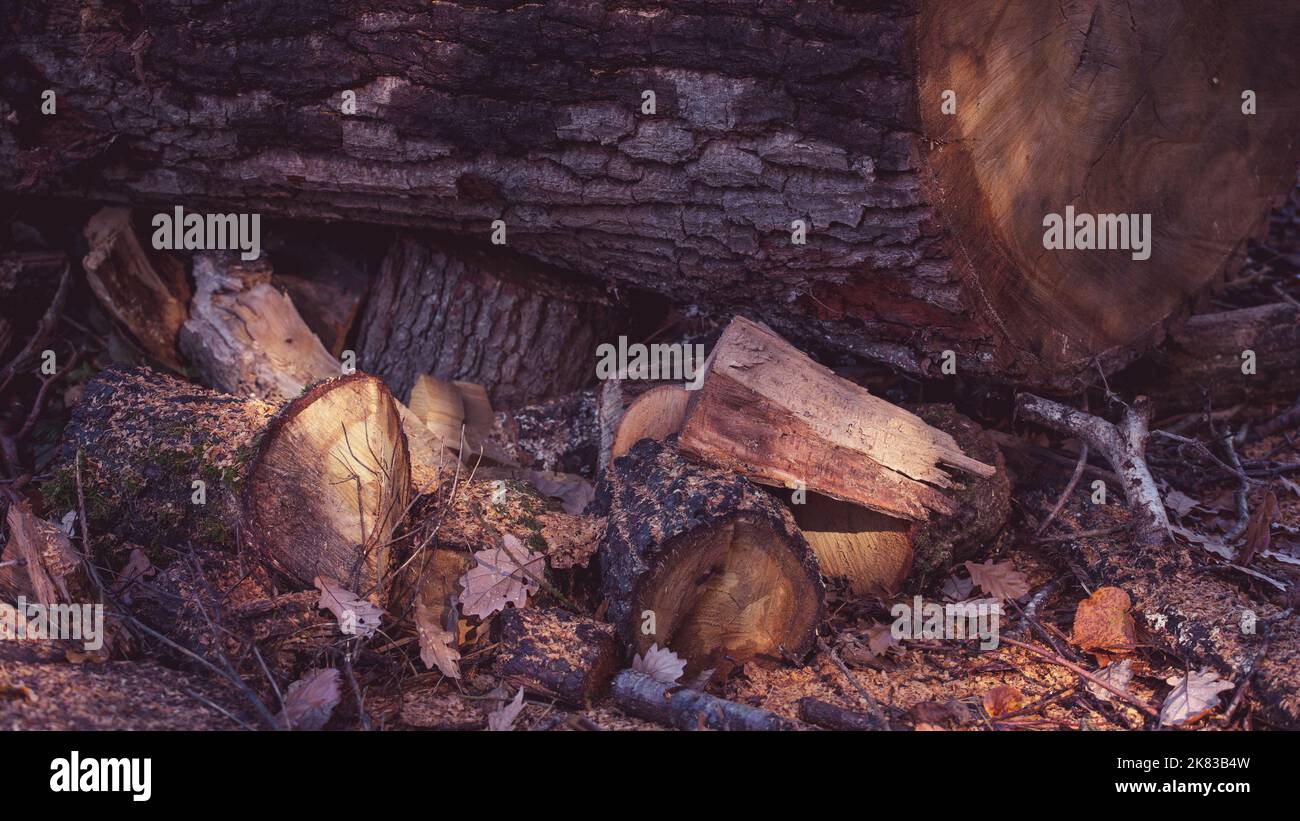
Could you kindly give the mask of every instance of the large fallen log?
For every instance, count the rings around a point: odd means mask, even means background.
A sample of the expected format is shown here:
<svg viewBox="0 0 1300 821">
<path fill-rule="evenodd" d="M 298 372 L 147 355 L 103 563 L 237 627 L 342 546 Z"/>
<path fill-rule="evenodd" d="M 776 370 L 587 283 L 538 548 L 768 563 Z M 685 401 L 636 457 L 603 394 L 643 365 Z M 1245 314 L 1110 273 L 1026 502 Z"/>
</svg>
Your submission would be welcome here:
<svg viewBox="0 0 1300 821">
<path fill-rule="evenodd" d="M 614 461 L 597 490 L 596 508 L 608 514 L 608 526 L 598 554 L 609 617 L 625 642 L 643 654 L 653 643 L 671 649 L 688 662 L 688 673 L 756 657 L 780 660 L 808 653 L 823 613 L 824 590 L 815 556 L 789 514 L 774 498 L 742 477 L 729 472 L 684 461 L 671 438 L 665 443 L 644 439 L 626 455 Z"/>
<path fill-rule="evenodd" d="M 160 566 L 173 558 L 163 550 L 199 540 L 214 546 L 234 547 L 238 532 L 255 553 L 300 586 L 310 587 L 315 576 L 329 576 L 361 595 L 382 599 L 391 535 L 406 511 L 410 493 L 409 458 L 395 403 L 379 379 L 358 375 L 322 382 L 279 409 L 265 402 L 220 394 L 145 370 L 108 369 L 90 380 L 65 432 L 60 467 L 42 490 L 48 503 L 59 511 L 79 509 L 83 497 L 92 532 L 110 532 L 153 550 Z"/>
<path fill-rule="evenodd" d="M 1300 23 L 1285 0 L 1233 6 L 1099 0 L 1070 4 L 976 0 L 955 7 L 935 0 L 862 5 L 828 1 L 488 4 L 463 2 L 403 5 L 335 0 L 250 14 L 246 6 L 159 0 L 132 12 L 62 0 L 18 0 L 5 6 L 0 101 L 0 188 L 108 198 L 171 208 L 182 194 L 205 207 L 435 228 L 485 240 L 501 218 L 510 249 L 569 271 L 632 284 L 708 308 L 744 308 L 788 335 L 875 357 L 916 372 L 929 371 L 951 349 L 962 372 L 1061 388 L 1115 367 L 1158 338 L 1165 321 L 1216 276 L 1262 222 L 1271 197 L 1286 190 L 1294 171 L 1297 95 L 1291 93 Z M 1106 250 L 1045 250 L 1044 218 L 1073 213 L 1153 215 L 1148 231 Z M 41 114 L 42 91 L 57 92 L 57 114 Z"/>
</svg>

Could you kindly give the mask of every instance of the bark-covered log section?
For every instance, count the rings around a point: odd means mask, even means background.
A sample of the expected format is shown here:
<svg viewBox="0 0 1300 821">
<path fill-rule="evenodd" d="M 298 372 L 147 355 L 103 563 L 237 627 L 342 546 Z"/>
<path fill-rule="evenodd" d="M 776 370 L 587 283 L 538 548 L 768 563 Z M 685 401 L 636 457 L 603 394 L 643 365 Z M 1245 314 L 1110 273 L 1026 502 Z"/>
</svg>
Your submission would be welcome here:
<svg viewBox="0 0 1300 821">
<path fill-rule="evenodd" d="M 952 349 L 962 371 L 1058 387 L 1092 378 L 1096 359 L 1108 370 L 1155 336 L 1169 315 L 1220 271 L 1294 174 L 1297 97 L 1291 90 L 1300 20 L 1283 0 L 1226 6 L 1094 0 L 1065 5 L 974 0 L 957 11 L 939 0 L 848 5 L 830 0 L 642 3 L 326 2 L 266 8 L 160 0 L 133 11 L 61 0 L 18 0 L 5 6 L 0 103 L 0 185 L 9 190 L 104 195 L 170 208 L 178 200 L 292 216 L 412 225 L 485 239 L 495 218 L 506 222 L 510 249 L 564 270 L 628 283 L 717 310 L 741 306 L 783 332 L 923 371 Z M 1135 259 L 1131 250 L 1044 251 L 1043 218 L 1069 206 L 1084 214 L 1153 214 L 1149 259 Z M 57 116 L 39 113 L 44 89 L 58 91 Z M 1242 113 L 1244 89 L 1257 97 L 1255 114 Z M 808 229 L 806 245 L 791 241 L 798 220 Z M 355 92 L 356 112 L 344 113 L 345 92 Z"/>
<path fill-rule="evenodd" d="M 665 443 L 645 439 L 612 465 L 597 491 L 597 507 L 610 515 L 599 555 L 609 619 L 619 628 L 623 639 L 641 653 L 656 642 L 687 660 L 689 672 L 760 656 L 776 660 L 810 651 L 823 610 L 824 591 L 815 556 L 788 513 L 776 500 L 741 476 L 682 460 L 671 438 Z"/>
<path fill-rule="evenodd" d="M 344 377 L 319 384 L 281 409 L 258 400 L 218 394 L 144 369 L 108 369 L 90 381 L 66 431 L 61 466 L 42 492 L 56 509 L 77 509 L 77 454 L 82 454 L 82 486 L 93 531 L 109 532 L 149 548 L 179 548 L 191 541 L 233 548 L 239 527 L 245 543 L 267 562 L 301 586 L 310 586 L 317 575 L 329 576 L 358 594 L 379 597 L 391 535 L 406 510 L 410 492 L 409 458 L 393 398 L 376 378 L 362 376 Z M 159 564 L 171 559 L 171 554 L 157 553 Z"/>
<path fill-rule="evenodd" d="M 608 690 L 610 680 L 622 664 L 622 649 L 612 626 L 552 608 L 527 607 L 522 609 L 509 608 L 501 613 L 497 672 L 506 679 L 535 693 L 581 707 L 593 702 Z"/>
<path fill-rule="evenodd" d="M 493 403 L 505 407 L 519 406 L 582 387 L 593 378 L 596 347 L 614 327 L 614 314 L 600 293 L 578 283 L 566 282 L 558 272 L 544 272 L 504 252 L 494 253 L 403 239 L 392 244 L 363 315 L 358 344 L 359 365 L 363 370 L 383 377 L 397 396 L 406 398 L 420 374 L 486 385 Z"/>
</svg>

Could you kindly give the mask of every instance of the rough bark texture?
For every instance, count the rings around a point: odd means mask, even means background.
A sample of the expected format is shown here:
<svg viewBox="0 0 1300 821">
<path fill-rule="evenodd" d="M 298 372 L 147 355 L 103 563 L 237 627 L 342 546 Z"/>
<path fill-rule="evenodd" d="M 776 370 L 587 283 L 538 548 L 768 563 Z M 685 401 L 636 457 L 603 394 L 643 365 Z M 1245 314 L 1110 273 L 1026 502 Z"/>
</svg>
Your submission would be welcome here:
<svg viewBox="0 0 1300 821">
<path fill-rule="evenodd" d="M 532 692 L 579 707 L 589 704 L 604 694 L 622 659 L 622 649 L 611 626 L 553 608 L 528 607 L 521 609 L 509 608 L 500 614 L 500 647 L 498 651 L 497 673 L 507 680 Z"/>
<path fill-rule="evenodd" d="M 545 399 L 585 386 L 594 376 L 595 348 L 614 327 L 614 314 L 597 293 L 526 268 L 506 254 L 448 248 L 407 238 L 395 242 L 386 257 L 364 313 L 358 340 L 359 366 L 384 378 L 396 395 L 406 398 L 419 375 L 428 373 L 442 380 L 461 380 L 485 385 L 493 403 L 507 408 Z"/>
<path fill-rule="evenodd" d="M 609 618 L 619 629 L 623 639 L 642 653 L 653 643 L 669 647 L 687 660 L 690 671 L 757 656 L 781 659 L 786 653 L 798 656 L 810 651 L 823 611 L 824 590 L 815 556 L 781 503 L 741 476 L 682 460 L 672 437 L 664 443 L 645 439 L 612 465 L 597 490 L 596 510 L 608 512 L 609 522 L 598 553 Z M 655 613 L 648 623 L 646 610 Z"/>
<path fill-rule="evenodd" d="M 518 464 L 526 468 L 579 474 L 590 479 L 596 476 L 600 445 L 597 391 L 588 388 L 549 401 L 497 413 L 492 436 Z"/>
<path fill-rule="evenodd" d="M 949 348 L 963 371 L 1058 385 L 1088 371 L 1097 355 L 1107 368 L 1155 332 L 1188 292 L 1203 286 L 1262 217 L 1266 194 L 1293 172 L 1292 138 L 1295 19 L 1270 2 L 1238 10 L 1148 2 L 1017 5 L 1014 25 L 1000 27 L 1002 3 L 985 0 L 951 15 L 943 3 L 758 0 L 515 4 L 484 0 L 429 4 L 413 0 L 197 6 L 182 0 L 154 0 L 128 8 L 83 6 L 70 0 L 22 0 L 8 5 L 0 105 L 0 186 L 13 190 L 125 198 L 158 206 L 206 204 L 304 217 L 415 225 L 486 239 L 492 219 L 507 222 L 511 249 L 564 270 L 618 280 L 712 308 L 742 305 L 783 332 L 922 371 Z M 1141 211 L 1171 214 L 1149 268 L 1135 268 L 1125 252 L 1033 260 L 1043 214 L 1072 203 L 1089 212 Z M 1130 203 L 1121 189 L 1143 166 L 1183 180 L 1177 192 L 1152 185 L 1149 202 Z M 1259 114 L 1239 115 L 1241 88 L 1259 93 Z M 942 114 L 939 90 L 960 87 L 956 115 Z M 39 114 L 44 89 L 58 90 L 58 115 Z M 807 245 L 790 241 L 794 220 L 807 223 Z M 655 92 L 655 114 L 642 113 L 643 91 Z M 356 113 L 343 114 L 344 92 L 356 92 Z"/>
</svg>

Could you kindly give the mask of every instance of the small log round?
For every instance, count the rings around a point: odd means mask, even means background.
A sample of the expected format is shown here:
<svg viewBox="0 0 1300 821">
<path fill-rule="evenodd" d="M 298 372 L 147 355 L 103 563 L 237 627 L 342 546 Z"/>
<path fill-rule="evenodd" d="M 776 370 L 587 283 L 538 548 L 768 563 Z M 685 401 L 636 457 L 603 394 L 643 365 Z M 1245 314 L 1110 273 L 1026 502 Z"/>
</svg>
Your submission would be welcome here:
<svg viewBox="0 0 1300 821">
<path fill-rule="evenodd" d="M 607 691 L 610 680 L 620 665 L 622 650 L 612 626 L 554 608 L 525 607 L 505 609 L 500 616 L 500 643 L 497 671 L 503 678 L 532 692 L 579 707 L 592 703 Z"/>
<path fill-rule="evenodd" d="M 687 659 L 689 672 L 757 657 L 780 659 L 810 651 L 824 610 L 824 590 L 815 555 L 787 512 L 774 498 L 741 476 L 683 460 L 672 436 L 666 441 L 643 440 L 611 465 L 597 492 L 597 509 L 609 511 L 606 533 L 598 553 L 609 617 L 627 643 L 640 653 L 656 643 Z"/>
</svg>

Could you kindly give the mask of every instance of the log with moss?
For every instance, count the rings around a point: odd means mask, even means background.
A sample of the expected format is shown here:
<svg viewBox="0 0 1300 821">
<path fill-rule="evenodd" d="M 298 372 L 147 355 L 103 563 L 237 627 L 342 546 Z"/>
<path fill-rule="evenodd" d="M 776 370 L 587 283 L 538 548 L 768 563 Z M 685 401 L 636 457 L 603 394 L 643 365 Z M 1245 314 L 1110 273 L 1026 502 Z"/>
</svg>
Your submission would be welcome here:
<svg viewBox="0 0 1300 821">
<path fill-rule="evenodd" d="M 380 599 L 392 534 L 405 513 L 410 494 L 409 455 L 393 398 L 379 380 L 360 374 L 319 383 L 283 406 L 217 393 L 144 369 L 110 368 L 90 380 L 65 432 L 59 469 L 42 491 L 55 510 L 78 509 L 78 473 L 91 533 L 110 533 L 149 548 L 156 563 L 170 562 L 169 551 L 197 542 L 232 548 L 239 540 L 296 585 L 309 587 L 316 576 L 329 576 L 356 593 Z"/>
</svg>

